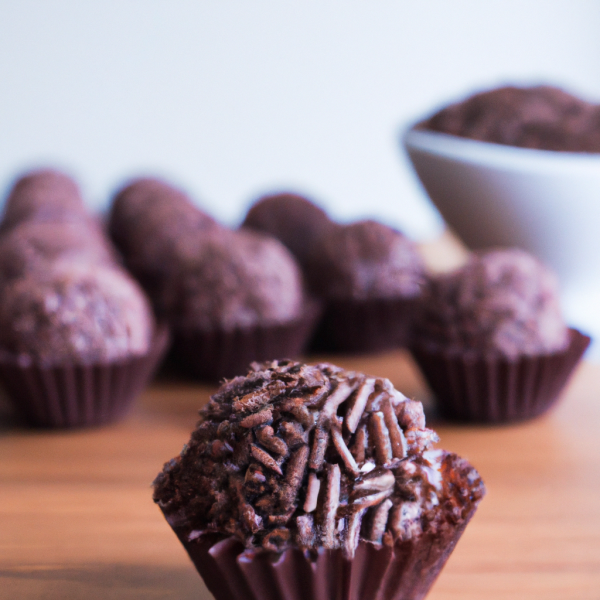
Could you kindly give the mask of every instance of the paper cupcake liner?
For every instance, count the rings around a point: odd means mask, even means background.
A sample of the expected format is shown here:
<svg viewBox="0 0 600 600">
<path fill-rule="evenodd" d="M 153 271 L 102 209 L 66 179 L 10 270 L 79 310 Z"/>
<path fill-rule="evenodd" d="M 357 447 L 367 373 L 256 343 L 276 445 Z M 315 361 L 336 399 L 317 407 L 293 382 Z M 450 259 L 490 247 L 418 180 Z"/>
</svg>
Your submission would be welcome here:
<svg viewBox="0 0 600 600">
<path fill-rule="evenodd" d="M 117 420 L 127 411 L 133 401 L 144 389 L 165 352 L 169 337 L 168 328 L 159 326 L 147 354 L 111 363 L 46 367 L 33 364 L 27 367 L 5 357 L 0 359 L 0 380 L 13 404 L 28 424 L 39 427 L 68 428 L 97 425 Z"/>
<path fill-rule="evenodd" d="M 309 307 L 300 318 L 285 324 L 234 329 L 230 331 L 220 330 L 204 331 L 200 330 L 174 331 L 173 358 L 191 377 L 205 381 L 217 382 L 223 379 L 246 374 L 251 362 L 283 358 L 294 358 L 301 354 L 305 349 L 320 313 L 318 305 L 314 304 Z"/>
<path fill-rule="evenodd" d="M 546 355 L 526 356 L 513 361 L 500 357 L 475 357 L 468 355 L 429 351 L 422 347 L 415 346 L 411 350 L 416 361 L 436 397 L 440 411 L 446 417 L 463 421 L 500 423 L 528 419 L 541 414 L 552 406 L 565 386 L 572 372 L 590 343 L 590 337 L 570 328 L 570 344 L 564 351 Z"/>
<path fill-rule="evenodd" d="M 350 300 L 333 300 L 328 302 L 314 337 L 311 343 L 311 350 L 317 352 L 362 353 L 370 353 L 409 345 L 412 333 L 412 325 L 417 315 L 418 301 L 414 298 L 399 298 L 395 299 L 374 299 L 362 301 Z"/>
<path fill-rule="evenodd" d="M 346 559 L 340 549 L 309 551 L 289 549 L 281 553 L 246 550 L 237 538 L 207 534 L 192 539 L 181 529 L 174 529 L 199 573 L 216 600 L 419 600 L 427 594 L 468 523 L 468 518 L 455 527 L 446 522 L 435 534 L 423 534 L 414 541 L 397 542 L 393 548 L 360 541 L 353 559 Z"/>
</svg>

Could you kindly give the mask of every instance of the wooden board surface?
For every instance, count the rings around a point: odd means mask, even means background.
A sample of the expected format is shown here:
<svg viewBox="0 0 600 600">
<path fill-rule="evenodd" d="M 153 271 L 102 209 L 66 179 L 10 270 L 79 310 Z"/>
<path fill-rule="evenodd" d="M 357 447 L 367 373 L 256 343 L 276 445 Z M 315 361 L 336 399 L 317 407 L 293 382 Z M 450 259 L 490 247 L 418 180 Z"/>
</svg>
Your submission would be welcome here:
<svg viewBox="0 0 600 600">
<path fill-rule="evenodd" d="M 164 381 L 149 389 L 122 423 L 93 430 L 66 432 L 33 431 L 17 428 L 6 415 L 0 437 L 0 598 L 46 599 L 205 599 L 211 598 L 152 499 L 150 484 L 165 461 L 179 452 L 194 425 L 198 408 L 207 401 L 211 387 Z M 600 366 L 582 364 L 557 407 L 551 413 L 532 422 L 502 427 L 474 427 L 436 424 L 442 446 L 469 458 L 485 479 L 489 492 L 428 598 L 432 600 L 518 599 L 569 600 L 600 598 L 600 427 Z M 409 356 L 402 351 L 375 357 L 338 360 L 341 365 L 388 377 L 406 394 L 427 399 L 427 392 Z"/>
</svg>

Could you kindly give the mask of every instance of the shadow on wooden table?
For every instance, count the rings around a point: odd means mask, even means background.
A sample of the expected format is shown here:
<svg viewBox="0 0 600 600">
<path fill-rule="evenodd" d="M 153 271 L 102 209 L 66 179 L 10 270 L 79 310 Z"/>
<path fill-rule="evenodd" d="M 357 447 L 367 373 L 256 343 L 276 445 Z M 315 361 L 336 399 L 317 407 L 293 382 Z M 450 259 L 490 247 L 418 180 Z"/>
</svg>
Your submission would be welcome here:
<svg viewBox="0 0 600 600">
<path fill-rule="evenodd" d="M 85 564 L 87 565 L 63 567 L 48 565 L 32 565 L 0 569 L 0 598 L 44 598 L 44 600 L 104 600 L 108 598 L 113 600 L 162 599 L 193 600 L 211 600 L 212 598 L 192 565 L 187 568 L 114 564 Z"/>
</svg>

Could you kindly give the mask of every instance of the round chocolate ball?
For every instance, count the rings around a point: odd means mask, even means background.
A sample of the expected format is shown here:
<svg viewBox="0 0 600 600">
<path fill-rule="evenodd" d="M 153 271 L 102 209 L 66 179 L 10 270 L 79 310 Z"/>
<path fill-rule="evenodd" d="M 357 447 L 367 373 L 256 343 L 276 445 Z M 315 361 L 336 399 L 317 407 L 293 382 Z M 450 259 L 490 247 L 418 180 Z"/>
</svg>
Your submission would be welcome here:
<svg viewBox="0 0 600 600">
<path fill-rule="evenodd" d="M 251 207 L 246 216 L 242 226 L 269 234 L 280 240 L 294 255 L 301 264 L 305 264 L 312 247 L 317 240 L 333 225 L 325 211 L 303 196 L 291 193 L 280 193 L 262 197 Z"/>
<path fill-rule="evenodd" d="M 431 280 L 423 300 L 423 316 L 416 336 L 419 344 L 431 349 L 482 354 L 493 353 L 514 359 L 519 356 L 545 354 L 563 350 L 568 344 L 568 330 L 561 312 L 557 279 L 551 271 L 530 254 L 517 249 L 498 249 L 474 255 L 469 262 L 457 271 L 439 276 Z"/>
<path fill-rule="evenodd" d="M 308 263 L 307 274 L 312 290 L 317 294 L 329 299 L 347 299 L 362 300 L 380 298 L 415 297 L 419 295 L 424 281 L 424 265 L 416 247 L 406 236 L 388 226 L 372 220 L 366 220 L 333 228 L 314 245 Z"/>
<path fill-rule="evenodd" d="M 64 261 L 57 263 L 45 273 L 14 279 L 3 288 L 0 299 L 0 350 L 23 361 L 38 363 L 44 366 L 109 362 L 143 354 L 148 351 L 153 333 L 153 317 L 148 301 L 135 281 L 124 271 L 114 266 L 90 265 Z"/>
<path fill-rule="evenodd" d="M 452 550 L 447 535 L 455 528 L 462 531 L 486 490 L 478 473 L 467 461 L 445 451 L 431 448 L 438 438 L 434 431 L 426 428 L 422 405 L 405 397 L 386 379 L 373 377 L 325 363 L 312 366 L 285 360 L 253 365 L 252 371 L 223 384 L 201 412 L 201 420 L 181 454 L 167 463 L 154 482 L 154 497 L 168 520 L 181 534 L 181 539 L 192 542 L 205 533 L 232 536 L 249 553 L 268 552 L 265 561 L 279 559 L 288 548 L 312 552 L 321 559 L 323 549 L 341 549 L 349 566 L 361 542 L 379 548 L 388 546 L 390 555 L 421 543 L 426 547 L 417 560 L 405 560 L 398 572 L 415 562 L 415 580 L 428 583 L 416 596 L 408 594 L 401 597 L 422 597 L 433 579 L 425 577 L 422 560 L 435 561 Z M 387 595 L 370 593 L 369 599 Z"/>
<path fill-rule="evenodd" d="M 74 180 L 65 174 L 55 170 L 45 169 L 31 172 L 16 181 L 6 201 L 1 228 L 7 230 L 24 221 L 29 220 L 52 222 L 67 221 L 79 221 L 88 219 L 83 201 L 78 187 Z"/>
<path fill-rule="evenodd" d="M 293 256 L 277 239 L 246 230 L 233 231 L 221 230 L 200 237 L 186 248 L 187 256 L 181 256 L 164 288 L 163 305 L 176 327 L 209 330 L 216 329 L 220 330 L 285 323 L 299 316 L 303 306 L 303 284 L 300 270 Z"/>
<path fill-rule="evenodd" d="M 152 294 L 161 287 L 179 253 L 179 247 L 207 231 L 220 227 L 214 219 L 196 207 L 184 192 L 158 179 L 144 178 L 134 181 L 118 192 L 113 201 L 108 220 L 109 232 L 113 240 L 123 255 L 127 266 L 148 290 Z"/>
</svg>

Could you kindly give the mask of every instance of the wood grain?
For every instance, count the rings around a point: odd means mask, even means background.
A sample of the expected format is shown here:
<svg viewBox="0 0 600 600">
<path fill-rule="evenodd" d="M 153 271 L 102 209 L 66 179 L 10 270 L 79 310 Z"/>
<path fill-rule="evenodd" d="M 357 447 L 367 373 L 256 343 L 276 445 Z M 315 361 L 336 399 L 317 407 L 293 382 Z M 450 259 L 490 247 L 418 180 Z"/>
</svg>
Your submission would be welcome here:
<svg viewBox="0 0 600 600">
<path fill-rule="evenodd" d="M 164 462 L 179 452 L 197 420 L 197 410 L 207 401 L 212 388 L 164 380 L 147 389 L 131 413 L 122 423 L 97 429 L 68 432 L 33 431 L 18 427 L 8 411 L 0 411 L 0 598 L 57 600 L 109 598 L 117 600 L 150 599 L 207 599 L 211 597 L 151 498 L 150 484 Z M 557 406 L 551 413 L 531 422 L 501 427 L 460 426 L 436 423 L 442 446 L 468 458 L 480 471 L 489 489 L 487 495 L 428 598 L 432 600 L 565 600 L 598 600 L 600 596 L 600 365 L 582 364 Z M 337 364 L 390 378 L 405 394 L 430 402 L 430 395 L 408 354 L 400 351 L 377 356 L 336 359 Z"/>
<path fill-rule="evenodd" d="M 0 598 L 206 598 L 210 597 L 179 544 L 152 501 L 150 483 L 165 461 L 180 451 L 196 421 L 198 408 L 207 401 L 211 388 L 173 383 L 157 383 L 143 395 L 132 414 L 123 423 L 98 429 L 72 432 L 48 432 L 6 427 L 0 438 Z M 443 446 L 469 458 L 485 479 L 489 492 L 429 597 L 433 600 L 522 598 L 527 599 L 598 599 L 600 587 L 600 439 L 597 428 L 600 421 L 600 366 L 583 364 L 554 412 L 529 423 L 498 427 L 476 427 L 436 424 Z M 397 386 L 420 398 L 428 395 L 406 353 L 396 352 L 376 357 L 339 360 L 343 365 L 390 377 Z"/>
</svg>

